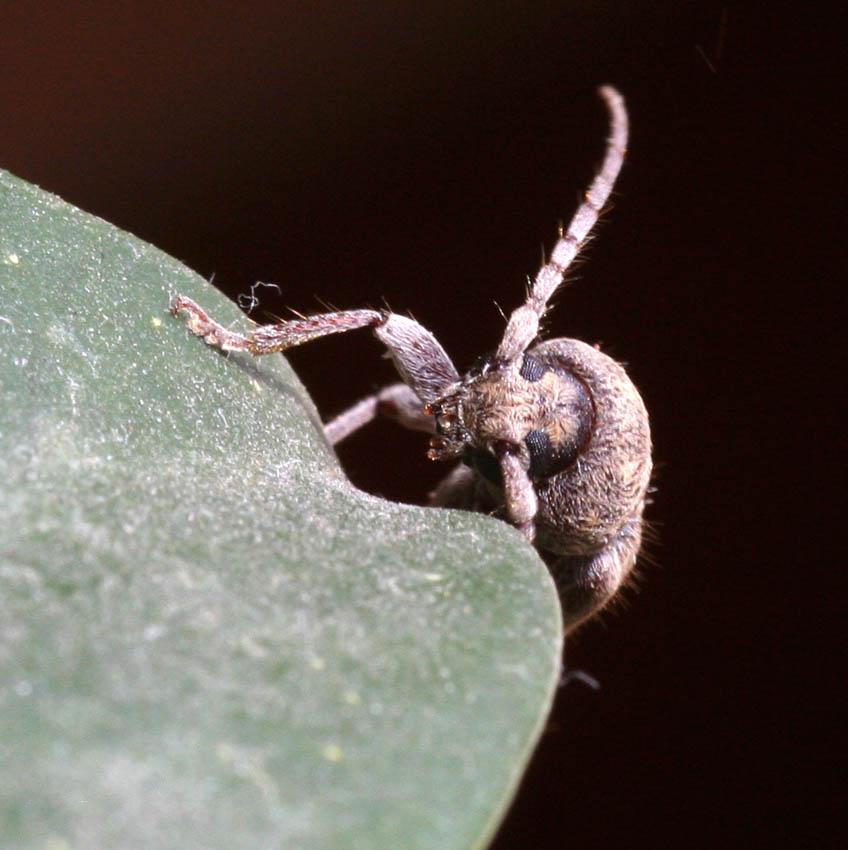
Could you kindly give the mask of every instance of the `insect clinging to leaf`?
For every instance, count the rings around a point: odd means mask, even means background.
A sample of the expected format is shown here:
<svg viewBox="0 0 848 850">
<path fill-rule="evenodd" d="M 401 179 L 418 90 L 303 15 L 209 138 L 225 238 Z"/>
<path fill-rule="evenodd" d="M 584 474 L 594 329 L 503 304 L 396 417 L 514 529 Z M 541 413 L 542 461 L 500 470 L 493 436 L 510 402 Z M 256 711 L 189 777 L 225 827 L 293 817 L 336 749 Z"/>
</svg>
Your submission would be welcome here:
<svg viewBox="0 0 848 850">
<path fill-rule="evenodd" d="M 607 604 L 634 566 L 643 534 L 643 513 L 652 464 L 648 417 L 640 395 L 620 365 L 594 347 L 575 339 L 559 338 L 538 342 L 540 319 L 607 202 L 624 159 L 628 133 L 628 115 L 621 95 L 608 85 L 599 90 L 609 112 L 611 127 L 604 159 L 583 200 L 530 287 L 525 303 L 512 312 L 496 350 L 482 357 L 464 374 L 460 374 L 434 335 L 412 319 L 384 310 L 358 309 L 324 313 L 256 327 L 246 336 L 227 331 L 191 299 L 179 295 L 172 304 L 173 314 L 186 313 L 190 330 L 220 349 L 262 355 L 285 350 L 328 335 L 369 327 L 387 349 L 402 380 L 359 402 L 324 427 L 330 443 L 336 444 L 379 415 L 387 415 L 406 427 L 430 433 L 430 459 L 459 462 L 430 496 L 431 505 L 494 513 L 514 525 L 537 548 L 552 570 L 562 597 L 566 628 L 570 630 Z"/>
</svg>

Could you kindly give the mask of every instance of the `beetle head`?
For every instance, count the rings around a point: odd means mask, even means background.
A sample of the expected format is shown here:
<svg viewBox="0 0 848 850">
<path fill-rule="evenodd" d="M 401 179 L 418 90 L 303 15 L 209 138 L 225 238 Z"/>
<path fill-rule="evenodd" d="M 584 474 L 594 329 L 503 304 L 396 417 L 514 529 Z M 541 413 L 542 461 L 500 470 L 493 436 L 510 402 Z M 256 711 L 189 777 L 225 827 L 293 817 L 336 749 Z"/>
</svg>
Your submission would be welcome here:
<svg viewBox="0 0 848 850">
<path fill-rule="evenodd" d="M 594 412 L 592 399 L 585 385 L 570 373 L 557 369 L 531 354 L 525 353 L 513 360 L 499 361 L 493 354 L 479 359 L 463 378 L 452 386 L 428 408 L 436 420 L 436 436 L 432 438 L 429 457 L 440 460 L 461 458 L 494 484 L 500 481 L 498 458 L 506 453 L 518 455 L 530 478 L 535 481 L 551 477 L 573 464 L 591 434 Z"/>
</svg>

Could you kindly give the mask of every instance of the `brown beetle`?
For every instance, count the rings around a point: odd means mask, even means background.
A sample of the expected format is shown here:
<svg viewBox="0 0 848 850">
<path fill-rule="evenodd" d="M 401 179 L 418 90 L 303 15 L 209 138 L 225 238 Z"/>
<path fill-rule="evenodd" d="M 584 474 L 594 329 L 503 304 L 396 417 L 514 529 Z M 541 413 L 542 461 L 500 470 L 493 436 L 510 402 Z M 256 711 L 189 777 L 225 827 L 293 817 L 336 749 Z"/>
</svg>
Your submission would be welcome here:
<svg viewBox="0 0 848 850">
<path fill-rule="evenodd" d="M 328 313 L 255 328 L 247 338 L 224 329 L 190 299 L 180 295 L 171 306 L 174 313 L 186 312 L 190 330 L 221 349 L 262 355 L 287 349 L 327 335 L 369 326 L 387 348 L 403 381 L 359 402 L 324 427 L 329 441 L 334 445 L 382 413 L 410 428 L 431 433 L 430 458 L 461 461 L 431 496 L 431 504 L 501 514 L 533 542 L 551 568 L 562 594 L 566 628 L 570 630 L 608 603 L 632 569 L 641 545 L 644 507 L 651 470 L 651 445 L 648 418 L 642 399 L 621 366 L 594 347 L 573 339 L 552 339 L 532 346 L 548 303 L 597 220 L 622 166 L 627 140 L 627 115 L 622 96 L 610 86 L 599 89 L 611 116 L 611 130 L 604 161 L 578 209 L 530 288 L 526 302 L 512 313 L 499 346 L 462 377 L 434 336 L 412 319 L 385 311 L 363 309 Z"/>
</svg>

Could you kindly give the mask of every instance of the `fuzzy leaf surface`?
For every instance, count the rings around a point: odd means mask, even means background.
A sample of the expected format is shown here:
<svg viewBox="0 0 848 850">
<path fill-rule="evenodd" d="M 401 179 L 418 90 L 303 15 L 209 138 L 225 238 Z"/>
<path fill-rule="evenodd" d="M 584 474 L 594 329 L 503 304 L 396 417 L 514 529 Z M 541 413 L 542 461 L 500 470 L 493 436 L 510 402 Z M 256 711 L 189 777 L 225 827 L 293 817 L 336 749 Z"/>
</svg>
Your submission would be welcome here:
<svg viewBox="0 0 848 850">
<path fill-rule="evenodd" d="M 546 718 L 558 674 L 562 627 L 555 591 L 542 563 L 514 529 L 489 517 L 389 503 L 351 486 L 322 435 L 316 410 L 283 357 L 223 356 L 190 334 L 167 310 L 172 295 L 186 293 L 222 322 L 246 325 L 237 308 L 201 278 L 158 250 L 40 190 L 0 171 L 0 825 L 0 848 L 332 849 L 484 847 L 502 816 Z"/>
</svg>

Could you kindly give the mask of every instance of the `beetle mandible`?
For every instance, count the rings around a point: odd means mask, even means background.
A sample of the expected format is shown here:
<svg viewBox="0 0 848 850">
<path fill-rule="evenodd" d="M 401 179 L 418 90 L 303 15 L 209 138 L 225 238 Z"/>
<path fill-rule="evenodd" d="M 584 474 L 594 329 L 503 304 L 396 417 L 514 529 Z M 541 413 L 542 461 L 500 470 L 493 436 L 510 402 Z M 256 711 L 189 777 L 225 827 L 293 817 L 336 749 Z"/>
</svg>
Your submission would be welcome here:
<svg viewBox="0 0 848 850">
<path fill-rule="evenodd" d="M 632 569 L 641 545 L 645 501 L 652 466 L 649 423 L 643 400 L 621 366 L 596 348 L 577 340 L 563 338 L 534 343 L 549 301 L 599 217 L 624 161 L 629 122 L 623 99 L 613 87 L 599 89 L 609 112 L 611 127 L 603 162 L 579 207 L 530 287 L 525 303 L 512 312 L 498 347 L 461 376 L 436 338 L 416 321 L 390 312 L 365 309 L 326 313 L 257 327 L 247 336 L 232 333 L 211 319 L 193 300 L 181 295 L 172 302 L 172 313 L 187 313 L 189 328 L 208 343 L 229 351 L 245 351 L 257 356 L 277 352 L 329 335 L 367 327 L 385 345 L 403 382 L 390 386 L 356 404 L 324 427 L 328 440 L 334 445 L 379 415 L 387 415 L 406 427 L 431 433 L 429 458 L 461 461 L 430 496 L 431 505 L 495 513 L 515 525 L 546 560 L 560 589 L 567 631 L 575 627 L 608 603 Z"/>
</svg>

